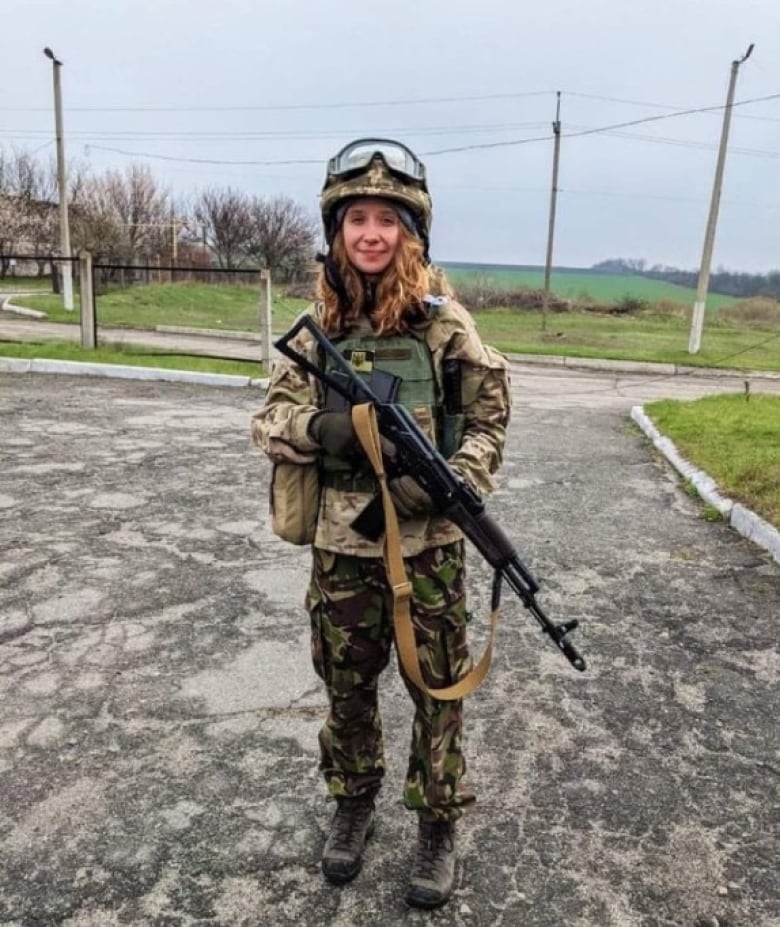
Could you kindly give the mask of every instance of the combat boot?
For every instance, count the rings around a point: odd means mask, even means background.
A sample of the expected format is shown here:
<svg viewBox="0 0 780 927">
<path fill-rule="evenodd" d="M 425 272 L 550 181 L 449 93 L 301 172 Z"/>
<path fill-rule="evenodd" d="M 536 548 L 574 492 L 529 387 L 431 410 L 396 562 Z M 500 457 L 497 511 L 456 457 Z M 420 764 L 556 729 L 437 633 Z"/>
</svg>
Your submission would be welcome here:
<svg viewBox="0 0 780 927">
<path fill-rule="evenodd" d="M 455 864 L 455 822 L 443 820 L 424 821 L 420 819 L 416 855 L 405 899 L 408 904 L 414 907 L 431 909 L 444 904 L 453 892 Z"/>
<path fill-rule="evenodd" d="M 334 883 L 341 884 L 351 880 L 359 873 L 362 863 L 362 854 L 366 843 L 374 829 L 374 800 L 372 796 L 360 796 L 352 798 L 341 797 L 337 799 L 338 806 L 331 823 L 330 830 L 322 855 L 322 870 L 325 878 Z"/>
</svg>

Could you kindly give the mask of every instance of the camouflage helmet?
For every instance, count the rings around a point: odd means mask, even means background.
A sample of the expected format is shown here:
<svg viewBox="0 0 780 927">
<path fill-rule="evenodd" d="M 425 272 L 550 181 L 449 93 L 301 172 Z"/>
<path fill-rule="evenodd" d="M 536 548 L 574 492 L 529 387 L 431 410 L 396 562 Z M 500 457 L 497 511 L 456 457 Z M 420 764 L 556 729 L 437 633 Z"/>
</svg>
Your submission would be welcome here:
<svg viewBox="0 0 780 927">
<path fill-rule="evenodd" d="M 358 197 L 378 197 L 398 203 L 411 213 L 418 235 L 422 239 L 427 254 L 432 216 L 432 203 L 427 187 L 425 166 L 406 145 L 387 139 L 365 138 L 351 142 L 329 160 L 320 202 L 326 241 L 330 246 L 338 228 L 337 214 L 339 205 Z"/>
</svg>

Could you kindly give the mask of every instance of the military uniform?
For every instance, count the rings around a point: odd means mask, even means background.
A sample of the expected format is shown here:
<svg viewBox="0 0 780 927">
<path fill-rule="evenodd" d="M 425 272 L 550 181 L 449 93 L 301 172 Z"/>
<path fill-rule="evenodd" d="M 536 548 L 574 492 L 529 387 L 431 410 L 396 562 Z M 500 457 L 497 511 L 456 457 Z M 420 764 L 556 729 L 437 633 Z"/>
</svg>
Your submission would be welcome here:
<svg viewBox="0 0 780 927">
<path fill-rule="evenodd" d="M 392 599 L 383 562 L 382 540 L 372 541 L 355 532 L 350 523 L 374 496 L 375 486 L 367 463 L 356 459 L 350 468 L 331 468 L 323 461 L 322 487 L 313 552 L 313 569 L 305 603 L 311 618 L 313 665 L 327 687 L 331 710 L 320 734 L 321 768 L 333 796 L 369 795 L 378 791 L 384 771 L 381 722 L 377 705 L 378 678 L 388 661 L 392 644 Z M 501 461 L 510 405 L 506 359 L 482 343 L 469 313 L 454 300 L 431 297 L 424 315 L 405 336 L 375 337 L 367 318 L 332 339 L 350 344 L 361 357 L 371 354 L 375 365 L 393 374 L 407 354 L 428 360 L 431 383 L 399 397 L 458 474 L 484 497 L 494 489 L 493 476 Z M 471 664 L 467 646 L 462 532 L 446 518 L 431 516 L 401 521 L 402 549 L 413 590 L 412 614 L 424 680 L 432 688 L 450 685 L 466 674 Z M 462 782 L 465 765 L 461 749 L 462 703 L 433 700 L 405 679 L 416 708 L 403 802 L 424 818 L 456 820 L 474 797 Z M 252 436 L 274 462 L 308 461 L 321 449 L 309 432 L 310 422 L 327 404 L 319 383 L 286 358 L 274 367 L 264 407 L 252 419 Z M 318 364 L 315 342 L 304 330 L 294 348 Z M 450 383 L 447 371 L 457 371 Z"/>
</svg>

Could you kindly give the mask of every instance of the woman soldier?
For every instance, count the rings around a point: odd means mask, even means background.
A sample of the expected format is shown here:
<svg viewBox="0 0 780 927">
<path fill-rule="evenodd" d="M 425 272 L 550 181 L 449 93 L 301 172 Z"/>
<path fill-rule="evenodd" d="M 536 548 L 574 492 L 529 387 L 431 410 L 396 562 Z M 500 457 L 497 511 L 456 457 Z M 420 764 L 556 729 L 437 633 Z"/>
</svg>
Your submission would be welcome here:
<svg viewBox="0 0 780 927">
<path fill-rule="evenodd" d="M 428 251 L 432 211 L 424 166 L 406 146 L 390 140 L 362 139 L 347 145 L 329 162 L 320 204 L 328 249 L 318 281 L 318 301 L 312 310 L 320 327 L 363 377 L 381 369 L 401 378 L 397 401 L 405 406 L 460 477 L 483 496 L 494 488 L 492 475 L 500 466 L 510 405 L 505 358 L 482 344 L 470 315 L 452 298 L 442 275 L 430 266 Z M 337 806 L 322 856 L 324 877 L 339 884 L 351 880 L 360 870 L 365 842 L 373 831 L 375 799 L 385 771 L 381 722 L 377 701 L 378 677 L 388 662 L 393 640 L 393 604 L 381 544 L 359 534 L 351 523 L 378 491 L 374 473 L 356 438 L 349 409 L 322 392 L 317 381 L 286 358 L 275 365 L 263 409 L 253 419 L 253 438 L 275 462 L 306 462 L 319 455 L 321 490 L 306 606 L 311 618 L 313 665 L 327 688 L 329 712 L 319 737 L 320 767 Z M 405 899 L 412 906 L 431 908 L 443 904 L 452 893 L 455 864 L 455 822 L 475 798 L 464 782 L 465 761 L 462 752 L 462 701 L 437 701 L 403 676 L 415 708 L 403 804 L 419 816 L 417 848 Z M 412 618 L 423 677 L 429 689 L 453 684 L 468 672 L 463 536 L 457 526 L 433 512 L 430 497 L 407 475 L 389 483 L 401 526 L 403 558 L 412 587 Z M 322 365 L 312 338 L 305 331 L 295 348 Z"/>
</svg>

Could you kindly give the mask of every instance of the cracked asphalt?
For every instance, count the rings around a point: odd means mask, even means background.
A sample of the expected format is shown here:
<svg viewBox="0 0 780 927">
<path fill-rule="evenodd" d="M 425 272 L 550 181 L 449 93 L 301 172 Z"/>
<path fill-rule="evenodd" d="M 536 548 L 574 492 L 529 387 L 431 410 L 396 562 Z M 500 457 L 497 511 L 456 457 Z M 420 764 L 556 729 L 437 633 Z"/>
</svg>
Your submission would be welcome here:
<svg viewBox="0 0 780 927">
<path fill-rule="evenodd" d="M 260 392 L 178 384 L 32 375 L 0 375 L 0 925 L 86 927 L 239 925 L 365 927 L 432 924 L 543 927 L 779 927 L 776 619 L 780 616 L 780 567 L 723 523 L 709 523 L 627 416 L 630 406 L 654 395 L 691 395 L 743 387 L 709 379 L 624 377 L 519 368 L 513 370 L 515 406 L 500 489 L 489 505 L 543 585 L 539 600 L 551 617 L 580 619 L 576 642 L 590 665 L 584 675 L 573 671 L 506 591 L 496 656 L 486 684 L 467 702 L 465 747 L 478 806 L 462 823 L 456 893 L 438 913 L 411 912 L 402 901 L 415 827 L 400 801 L 411 708 L 393 665 L 383 676 L 382 701 L 389 768 L 363 870 L 354 883 L 338 889 L 322 882 L 318 857 L 332 811 L 316 771 L 316 737 L 324 712 L 324 697 L 309 663 L 307 619 L 302 607 L 309 555 L 273 537 L 266 520 L 268 468 L 249 441 L 249 416 L 262 400 Z M 483 642 L 490 576 L 472 550 L 469 571 L 475 652 Z"/>
</svg>

